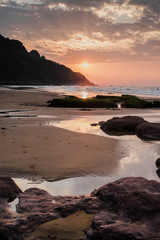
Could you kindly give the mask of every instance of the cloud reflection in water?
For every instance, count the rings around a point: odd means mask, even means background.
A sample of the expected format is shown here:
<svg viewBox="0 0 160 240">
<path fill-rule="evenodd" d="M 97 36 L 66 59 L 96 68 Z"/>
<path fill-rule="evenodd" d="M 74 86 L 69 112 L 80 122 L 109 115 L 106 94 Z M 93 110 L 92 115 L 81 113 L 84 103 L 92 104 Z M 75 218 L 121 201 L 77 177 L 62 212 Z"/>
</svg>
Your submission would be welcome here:
<svg viewBox="0 0 160 240">
<path fill-rule="evenodd" d="M 77 132 L 93 134 L 112 138 L 121 139 L 119 142 L 120 147 L 123 147 L 127 153 L 128 156 L 120 159 L 119 169 L 110 176 L 106 176 L 102 177 L 98 176 L 91 176 L 71 178 L 66 179 L 59 181 L 53 182 L 49 182 L 45 181 L 39 184 L 35 184 L 32 182 L 30 182 L 26 179 L 14 179 L 18 185 L 23 191 L 28 188 L 32 187 L 36 187 L 41 188 L 49 192 L 53 195 L 71 195 L 86 194 L 92 192 L 96 188 L 98 188 L 108 183 L 124 177 L 129 177 L 133 176 L 140 177 L 157 180 L 159 179 L 156 173 L 156 169 L 155 162 L 158 157 L 159 148 L 159 144 L 151 142 L 146 142 L 139 139 L 135 136 L 127 135 L 129 136 L 109 136 L 100 130 L 99 126 L 94 127 L 89 124 L 96 122 L 104 120 L 105 121 L 114 116 L 107 116 L 91 116 L 76 118 L 74 118 L 71 120 L 49 123 L 55 126 L 60 127 L 69 130 Z M 156 116 L 151 119 L 151 115 L 147 115 L 145 119 L 149 118 L 150 121 L 157 121 Z"/>
</svg>

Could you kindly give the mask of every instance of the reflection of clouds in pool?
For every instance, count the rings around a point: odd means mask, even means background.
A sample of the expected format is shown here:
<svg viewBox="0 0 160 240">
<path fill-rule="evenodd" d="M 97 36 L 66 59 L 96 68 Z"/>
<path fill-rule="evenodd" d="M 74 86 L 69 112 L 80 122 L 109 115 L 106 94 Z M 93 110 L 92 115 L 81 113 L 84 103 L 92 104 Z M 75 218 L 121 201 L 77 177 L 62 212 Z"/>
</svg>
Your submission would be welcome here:
<svg viewBox="0 0 160 240">
<path fill-rule="evenodd" d="M 158 150 L 159 148 L 157 144 L 153 144 L 149 142 L 145 142 L 138 139 L 136 140 L 138 141 L 122 141 L 120 144 L 127 147 L 128 151 L 128 157 L 122 158 L 120 162 L 121 170 L 120 168 L 121 176 L 121 177 L 126 176 L 131 176 L 144 177 L 148 179 L 153 179 L 157 180 L 158 179 L 155 173 L 156 169 L 155 164 L 155 160 L 157 159 L 158 155 Z"/>
<path fill-rule="evenodd" d="M 28 185 L 28 180 L 24 179 L 14 179 L 18 185 L 23 191 L 28 188 L 35 187 L 41 188 L 47 191 L 53 195 L 73 195 L 86 194 L 92 192 L 96 188 L 98 188 L 108 183 L 124 177 L 132 177 L 130 176 L 143 177 L 149 179 L 160 180 L 156 174 L 156 170 L 155 161 L 159 156 L 160 152 L 158 147 L 160 142 L 145 142 L 139 139 L 135 136 L 127 135 L 129 136 L 109 136 L 100 130 L 100 126 L 91 126 L 90 123 L 96 123 L 100 121 L 106 121 L 114 116 L 109 115 L 107 116 L 89 116 L 74 118 L 72 120 L 50 123 L 54 126 L 60 127 L 69 130 L 77 132 L 94 134 L 97 135 L 119 139 L 122 141 L 119 141 L 120 148 L 123 147 L 128 156 L 123 158 L 120 157 L 119 165 L 116 170 L 111 174 L 103 177 L 98 176 L 94 177 L 93 176 L 79 177 L 66 179 L 59 181 L 53 182 L 49 182 L 45 181 L 39 184 L 35 184 L 31 182 Z M 141 116 L 150 121 L 155 122 L 159 120 L 159 115 L 146 114 Z"/>
<path fill-rule="evenodd" d="M 28 185 L 28 179 L 22 179 L 14 178 L 14 180 L 20 188 L 24 191 L 29 188 L 35 187 L 43 189 L 49 192 L 50 194 L 55 195 L 76 195 L 87 194 L 93 191 L 94 189 L 99 187 L 111 181 L 110 177 L 97 177 L 89 176 L 87 177 L 83 177 L 71 178 L 54 182 L 48 182 L 46 181 L 40 184 L 36 184 L 36 185 L 30 182 Z"/>
<path fill-rule="evenodd" d="M 134 135 L 129 135 L 115 136 L 111 135 L 113 136 L 108 135 L 101 130 L 99 126 L 91 126 L 91 124 L 100 122 L 101 121 L 106 121 L 110 119 L 116 115 L 96 115 L 94 116 L 87 116 L 75 118 L 68 120 L 57 122 L 56 121 L 50 122 L 50 126 L 51 125 L 62 128 L 72 131 L 83 133 L 95 134 L 96 135 L 105 136 L 121 140 L 133 140 L 138 138 Z M 153 113 L 141 114 L 143 115 L 138 114 L 140 116 L 147 120 L 151 122 L 159 122 L 160 120 L 160 113 L 158 113 L 158 111 L 156 116 L 154 111 Z M 118 117 L 120 117 L 125 116 L 119 114 Z M 137 114 L 131 114 L 133 115 L 137 115 Z"/>
<path fill-rule="evenodd" d="M 62 128 L 72 131 L 84 133 L 90 133 L 98 135 L 101 135 L 99 128 L 99 126 L 93 127 L 90 125 L 90 121 L 88 119 L 84 118 L 75 118 L 77 119 L 68 120 L 59 122 L 51 123 L 49 124 L 51 125 Z"/>
<path fill-rule="evenodd" d="M 115 172 L 110 175 L 102 177 L 98 176 L 91 176 L 71 178 L 65 179 L 60 181 L 50 182 L 45 181 L 39 184 L 35 184 L 31 182 L 28 184 L 28 179 L 17 179 L 19 178 L 14 179 L 18 186 L 23 190 L 33 187 L 37 187 L 43 189 L 47 191 L 53 195 L 75 195 L 86 194 L 91 192 L 95 189 L 100 187 L 108 183 L 124 177 L 129 177 L 133 176 L 140 177 L 145 177 L 143 178 L 158 180 L 158 176 L 156 174 L 156 170 L 155 161 L 158 156 L 157 150 L 159 149 L 157 144 L 147 143 L 142 141 L 138 139 L 138 141 L 121 141 L 122 146 L 125 146 L 128 152 L 128 157 L 122 158 L 120 161 L 119 167 L 116 172 Z"/>
</svg>

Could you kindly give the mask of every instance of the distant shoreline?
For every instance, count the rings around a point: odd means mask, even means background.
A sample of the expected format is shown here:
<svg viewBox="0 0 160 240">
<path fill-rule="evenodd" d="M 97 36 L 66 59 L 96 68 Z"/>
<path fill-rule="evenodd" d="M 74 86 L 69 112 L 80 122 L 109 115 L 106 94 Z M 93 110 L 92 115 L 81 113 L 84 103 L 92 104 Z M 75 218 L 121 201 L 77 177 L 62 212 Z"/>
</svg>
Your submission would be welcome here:
<svg viewBox="0 0 160 240">
<path fill-rule="evenodd" d="M 133 95 L 145 100 L 148 101 L 160 100 L 160 90 L 157 90 L 157 88 L 152 86 L 150 91 L 152 92 L 152 89 L 156 89 L 156 90 L 159 95 L 147 94 L 140 94 L 140 92 L 130 93 L 126 92 L 128 91 L 121 92 L 123 93 L 117 92 L 117 93 L 112 91 L 114 89 L 110 89 L 110 86 L 105 88 L 108 89 L 106 91 L 105 93 L 105 89 L 103 86 L 88 86 L 66 85 L 62 85 L 56 86 L 58 85 L 52 86 L 54 85 L 49 86 L 45 86 L 39 85 L 40 86 L 22 85 L 0 85 L 0 89 L 8 90 L 31 91 L 38 92 L 42 91 L 50 93 L 53 93 L 57 95 L 72 95 L 83 98 L 83 94 L 84 92 L 87 93 L 87 97 L 94 97 L 97 95 L 116 96 L 120 96 L 124 94 Z M 114 88 L 119 90 L 120 87 L 111 87 Z M 111 91 L 113 92 L 108 92 L 109 90 Z M 127 85 L 126 90 L 128 87 Z M 135 88 L 136 90 L 135 86 L 133 89 Z M 99 88 L 100 90 L 100 91 L 98 90 Z M 103 90 L 104 88 L 104 91 L 101 90 Z"/>
</svg>

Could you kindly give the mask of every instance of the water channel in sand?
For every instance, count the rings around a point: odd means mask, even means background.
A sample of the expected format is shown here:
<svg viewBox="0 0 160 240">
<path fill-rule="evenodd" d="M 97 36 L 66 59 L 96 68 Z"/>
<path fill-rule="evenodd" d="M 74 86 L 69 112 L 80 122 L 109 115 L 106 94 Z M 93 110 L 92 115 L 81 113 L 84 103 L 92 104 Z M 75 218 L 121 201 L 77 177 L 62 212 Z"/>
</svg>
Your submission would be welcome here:
<svg viewBox="0 0 160 240">
<path fill-rule="evenodd" d="M 43 189 L 47 191 L 53 195 L 74 195 L 85 194 L 89 193 L 95 189 L 109 182 L 115 181 L 120 178 L 127 177 L 135 176 L 140 177 L 144 177 L 148 179 L 159 180 L 158 176 L 156 174 L 156 168 L 155 163 L 156 159 L 160 156 L 160 147 L 159 142 L 146 142 L 139 139 L 134 135 L 116 136 L 110 136 L 106 134 L 100 130 L 99 126 L 92 127 L 90 123 L 97 123 L 100 121 L 106 121 L 114 116 L 109 115 L 105 116 L 89 116 L 74 118 L 70 120 L 59 121 L 59 122 L 53 120 L 48 124 L 58 127 L 77 132 L 93 134 L 99 135 L 105 137 L 109 137 L 119 139 L 119 145 L 124 147 L 128 157 L 121 158 L 120 155 L 119 165 L 115 172 L 108 176 L 90 176 L 71 178 L 53 182 L 43 181 L 29 181 L 28 179 L 14 178 L 15 181 L 18 185 L 24 192 L 27 188 L 36 187 Z M 141 115 L 144 119 L 153 122 L 160 122 L 160 116 L 159 112 L 153 112 L 153 113 Z"/>
</svg>

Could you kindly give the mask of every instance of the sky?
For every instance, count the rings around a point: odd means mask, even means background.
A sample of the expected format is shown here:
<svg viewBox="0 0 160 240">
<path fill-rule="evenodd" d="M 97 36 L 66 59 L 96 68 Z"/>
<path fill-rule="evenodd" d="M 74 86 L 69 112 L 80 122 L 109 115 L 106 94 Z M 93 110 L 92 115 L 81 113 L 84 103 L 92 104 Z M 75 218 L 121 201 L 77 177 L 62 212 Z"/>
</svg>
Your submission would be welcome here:
<svg viewBox="0 0 160 240">
<path fill-rule="evenodd" d="M 160 0 L 59 0 L 17 0 L 13 1 L 7 0 L 0 0 L 0 32 L 3 36 L 22 41 L 28 52 L 35 48 L 39 53 L 47 58 L 69 67 L 75 71 L 79 71 L 87 77 L 92 82 L 99 85 L 143 85 L 160 86 Z"/>
</svg>

